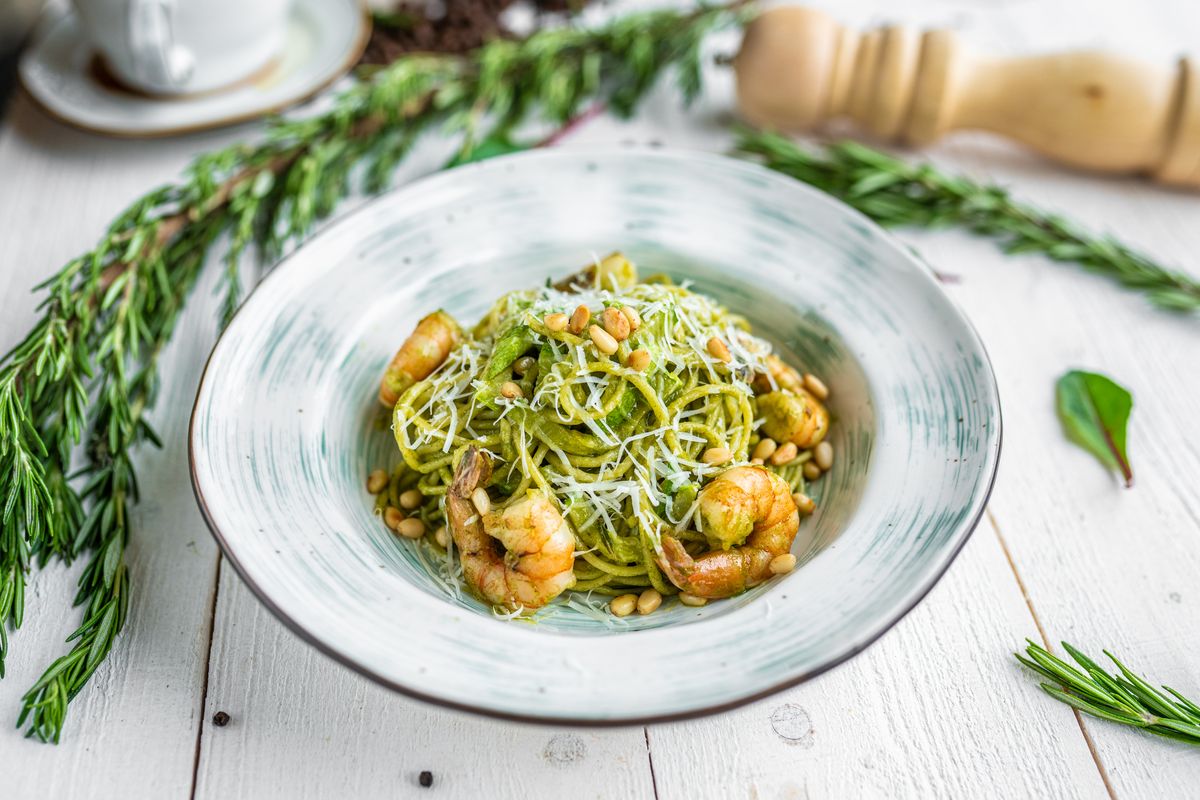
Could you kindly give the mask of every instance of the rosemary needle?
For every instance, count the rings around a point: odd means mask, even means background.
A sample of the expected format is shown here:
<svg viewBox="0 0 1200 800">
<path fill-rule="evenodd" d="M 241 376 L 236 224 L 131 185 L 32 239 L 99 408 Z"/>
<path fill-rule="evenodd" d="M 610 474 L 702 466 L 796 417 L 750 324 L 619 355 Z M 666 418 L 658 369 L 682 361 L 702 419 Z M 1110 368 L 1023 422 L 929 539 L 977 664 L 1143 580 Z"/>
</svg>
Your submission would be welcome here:
<svg viewBox="0 0 1200 800">
<path fill-rule="evenodd" d="M 1020 662 L 1049 681 L 1039 685 L 1052 697 L 1090 715 L 1128 726 L 1136 727 L 1159 736 L 1194 745 L 1200 745 L 1200 707 L 1172 688 L 1164 686 L 1159 691 L 1129 669 L 1107 650 L 1105 654 L 1118 668 L 1119 674 L 1110 674 L 1088 657 L 1065 641 L 1060 644 L 1081 668 L 1076 667 L 1056 657 L 1039 645 L 1027 639 L 1026 655 L 1014 654 Z"/>
<path fill-rule="evenodd" d="M 93 250 L 71 261 L 44 284 L 40 318 L 22 341 L 0 360 L 0 678 L 8 648 L 9 627 L 18 628 L 24 618 L 26 573 L 52 559 L 88 558 L 74 602 L 84 608 L 84 620 L 68 640 L 72 649 L 53 663 L 25 696 L 18 724 L 45 742 L 59 740 L 70 704 L 111 651 L 127 617 L 131 583 L 124 555 L 133 532 L 129 514 L 139 495 L 133 457 L 140 444 L 158 442 L 146 419 L 158 382 L 158 358 L 216 241 L 226 235 L 224 314 L 229 316 L 240 302 L 239 259 L 251 247 L 270 259 L 303 237 L 348 194 L 352 176 L 362 175 L 369 192 L 384 189 L 420 134 L 434 130 L 460 139 L 459 161 L 468 160 L 536 115 L 561 124 L 589 102 L 601 102 L 618 115 L 630 114 L 662 74 L 673 67 L 686 100 L 696 96 L 701 86 L 701 45 L 711 31 L 746 18 L 742 0 L 723 6 L 703 6 L 692 12 L 660 10 L 627 14 L 593 30 L 569 27 L 540 30 L 523 40 L 498 39 L 468 54 L 414 54 L 363 73 L 324 113 L 303 119 L 273 121 L 260 143 L 230 147 L 195 159 L 182 181 L 150 192 L 117 216 Z M 1088 236 L 1064 220 L 1015 203 L 1004 191 L 901 162 L 858 145 L 843 144 L 812 154 L 779 137 L 745 133 L 741 148 L 779 170 L 841 197 L 884 224 L 955 225 L 1004 241 L 1011 252 L 1034 250 L 1061 261 L 1074 261 L 1142 292 L 1162 308 L 1190 311 L 1200 308 L 1200 282 L 1168 270 L 1111 239 Z M 1199 720 L 1160 715 L 1152 725 L 1185 737 Z M 1172 693 L 1174 706 L 1194 713 L 1197 708 Z"/>
<path fill-rule="evenodd" d="M 855 142 L 843 141 L 820 148 L 806 148 L 776 134 L 743 130 L 736 145 L 739 152 L 759 159 L 768 167 L 810 184 L 840 199 L 885 226 L 955 227 L 998 241 L 1007 253 L 1037 253 L 1056 261 L 1074 263 L 1141 293 L 1158 308 L 1180 312 L 1200 312 L 1200 281 L 1182 272 L 1168 269 L 1108 236 L 1093 235 L 1071 221 L 1014 200 L 1006 189 L 943 172 L 927 164 L 911 164 Z"/>
<path fill-rule="evenodd" d="M 109 654 L 127 618 L 131 582 L 124 555 L 133 532 L 129 514 L 139 495 L 133 455 L 140 444 L 158 442 L 146 419 L 158 382 L 158 359 L 216 240 L 226 235 L 224 313 L 228 317 L 240 302 L 239 259 L 252 246 L 269 259 L 304 236 L 349 193 L 352 175 L 363 175 L 368 191 L 384 189 L 422 131 L 459 136 L 461 159 L 537 115 L 558 124 L 576 115 L 586 102 L 602 102 L 617 115 L 629 115 L 663 73 L 674 68 L 686 99 L 701 88 L 701 45 L 711 31 L 741 19 L 741 2 L 689 11 L 659 10 L 627 14 L 593 29 L 566 27 L 541 29 L 522 40 L 497 39 L 467 54 L 416 53 L 362 73 L 325 113 L 302 119 L 275 119 L 257 145 L 237 145 L 196 158 L 181 181 L 153 191 L 133 203 L 110 226 L 94 250 L 71 261 L 43 285 L 42 316 L 23 340 L 0 360 L 0 677 L 9 645 L 9 628 L 19 627 L 24 617 L 26 572 L 52 559 L 88 558 L 74 602 L 84 608 L 82 624 L 67 640 L 72 645 L 27 692 L 17 724 L 44 742 L 59 740 L 69 705 Z M 83 458 L 73 451 L 83 442 Z"/>
</svg>

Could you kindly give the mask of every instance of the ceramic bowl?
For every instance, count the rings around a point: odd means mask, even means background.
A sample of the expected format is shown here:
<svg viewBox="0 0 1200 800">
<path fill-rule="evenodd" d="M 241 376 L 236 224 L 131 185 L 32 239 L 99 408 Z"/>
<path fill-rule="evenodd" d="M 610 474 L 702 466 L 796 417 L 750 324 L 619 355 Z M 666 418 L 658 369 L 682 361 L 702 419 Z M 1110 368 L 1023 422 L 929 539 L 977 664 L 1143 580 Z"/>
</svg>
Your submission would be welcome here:
<svg viewBox="0 0 1200 800">
<path fill-rule="evenodd" d="M 997 389 L 984 348 L 969 324 L 905 247 L 858 214 L 827 196 L 753 164 L 706 154 L 623 149 L 530 152 L 455 169 L 387 194 L 325 230 L 288 258 L 254 292 L 220 339 L 204 374 L 193 416 L 190 442 L 194 485 L 201 508 L 225 555 L 259 598 L 291 628 L 321 650 L 388 687 L 445 705 L 503 717 L 572 724 L 617 724 L 690 716 L 727 708 L 797 683 L 845 660 L 875 640 L 918 602 L 947 568 L 980 518 L 996 468 L 1001 437 Z M 507 621 L 438 576 L 431 550 L 395 536 L 374 515 L 364 479 L 371 469 L 397 460 L 389 434 L 376 428 L 378 380 L 391 355 L 421 316 L 439 307 L 472 322 L 505 290 L 540 284 L 615 248 L 625 251 L 643 270 L 686 279 L 754 322 L 756 331 L 829 384 L 836 464 L 814 489 L 820 510 L 804 522 L 794 549 L 802 566 L 737 598 L 690 609 L 672 600 L 649 616 L 618 619 L 580 602 L 553 605 L 530 620 Z"/>
</svg>

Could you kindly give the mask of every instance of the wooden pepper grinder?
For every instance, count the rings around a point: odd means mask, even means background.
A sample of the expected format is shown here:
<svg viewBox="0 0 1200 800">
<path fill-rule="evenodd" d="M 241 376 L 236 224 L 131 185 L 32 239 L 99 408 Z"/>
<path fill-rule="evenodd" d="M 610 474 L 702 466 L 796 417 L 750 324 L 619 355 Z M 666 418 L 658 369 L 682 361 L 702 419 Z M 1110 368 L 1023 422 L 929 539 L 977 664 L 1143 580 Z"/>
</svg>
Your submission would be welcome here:
<svg viewBox="0 0 1200 800">
<path fill-rule="evenodd" d="M 1172 66 L 1154 66 L 1105 52 L 1085 51 L 1018 58 L 990 58 L 970 53 L 952 31 L 933 30 L 920 33 L 897 25 L 863 33 L 846 29 L 824 13 L 801 7 L 780 7 L 763 13 L 749 25 L 736 62 L 738 103 L 743 116 L 755 125 L 785 131 L 806 131 L 826 121 L 846 116 L 878 137 L 922 146 L 955 129 L 986 130 L 1015 139 L 1050 157 L 1075 166 L 1113 173 L 1146 173 L 1166 183 L 1200 188 L 1200 67 L 1185 57 Z"/>
</svg>

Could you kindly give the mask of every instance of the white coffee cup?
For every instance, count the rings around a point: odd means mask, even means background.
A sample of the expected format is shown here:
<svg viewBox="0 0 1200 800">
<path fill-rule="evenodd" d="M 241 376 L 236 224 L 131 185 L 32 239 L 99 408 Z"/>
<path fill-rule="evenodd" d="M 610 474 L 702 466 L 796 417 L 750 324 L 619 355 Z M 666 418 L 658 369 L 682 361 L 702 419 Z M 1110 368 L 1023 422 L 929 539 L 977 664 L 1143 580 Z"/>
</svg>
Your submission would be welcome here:
<svg viewBox="0 0 1200 800">
<path fill-rule="evenodd" d="M 238 83 L 260 70 L 283 51 L 291 0 L 72 0 L 88 39 L 104 58 L 106 65 L 116 78 L 135 89 L 157 94 L 181 94 L 209 91 Z"/>
</svg>

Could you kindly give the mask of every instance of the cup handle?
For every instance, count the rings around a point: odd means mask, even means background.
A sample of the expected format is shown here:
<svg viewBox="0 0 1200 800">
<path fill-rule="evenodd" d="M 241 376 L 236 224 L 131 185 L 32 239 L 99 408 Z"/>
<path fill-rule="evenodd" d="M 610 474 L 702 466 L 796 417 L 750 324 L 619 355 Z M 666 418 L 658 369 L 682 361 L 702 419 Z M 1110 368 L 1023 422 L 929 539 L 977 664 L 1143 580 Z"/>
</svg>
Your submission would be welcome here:
<svg viewBox="0 0 1200 800">
<path fill-rule="evenodd" d="M 173 21 L 175 0 L 130 0 L 128 23 L 133 65 L 140 78 L 150 84 L 172 89 L 182 88 L 192 75 L 194 64 L 193 54 L 174 42 Z"/>
</svg>

